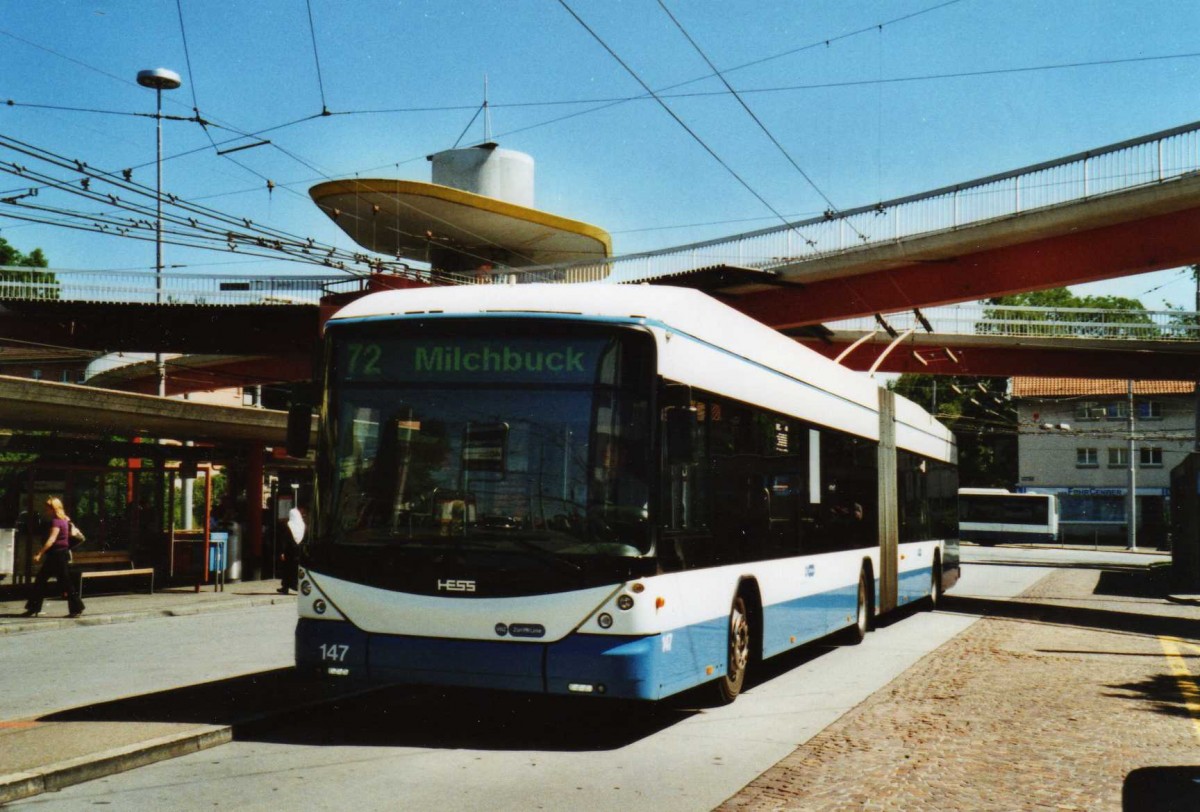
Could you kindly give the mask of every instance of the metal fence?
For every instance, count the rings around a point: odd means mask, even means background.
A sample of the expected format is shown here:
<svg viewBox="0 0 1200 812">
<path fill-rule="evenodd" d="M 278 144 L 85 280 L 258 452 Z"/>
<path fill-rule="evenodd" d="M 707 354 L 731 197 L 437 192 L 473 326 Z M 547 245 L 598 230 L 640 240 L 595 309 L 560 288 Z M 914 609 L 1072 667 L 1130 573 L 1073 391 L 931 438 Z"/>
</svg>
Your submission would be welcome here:
<svg viewBox="0 0 1200 812">
<path fill-rule="evenodd" d="M 981 304 L 963 304 L 925 309 L 919 311 L 935 334 L 943 336 L 996 336 L 1038 338 L 1071 338 L 1177 342 L 1200 341 L 1200 314 L 1186 311 L 1159 311 L 1011 306 L 1000 306 Z M 884 315 L 883 319 L 894 331 L 901 332 L 911 329 L 923 333 L 927 330 L 913 311 Z M 829 329 L 857 332 L 868 332 L 884 329 L 874 317 L 828 322 Z"/>
<path fill-rule="evenodd" d="M 188 304 L 226 305 L 247 304 L 316 304 L 326 288 L 341 283 L 358 284 L 357 278 L 345 276 L 284 276 L 206 275 L 163 273 L 161 279 L 152 271 L 87 271 L 0 266 L 0 300 L 41 301 L 80 301 L 101 303 Z"/>
</svg>

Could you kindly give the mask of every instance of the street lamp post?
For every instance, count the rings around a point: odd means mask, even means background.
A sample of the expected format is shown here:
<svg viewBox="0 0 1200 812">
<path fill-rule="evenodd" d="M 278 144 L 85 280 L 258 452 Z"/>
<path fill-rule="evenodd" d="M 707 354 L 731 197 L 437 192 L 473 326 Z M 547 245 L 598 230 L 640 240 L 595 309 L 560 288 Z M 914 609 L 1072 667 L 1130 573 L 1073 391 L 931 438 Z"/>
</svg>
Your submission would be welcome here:
<svg viewBox="0 0 1200 812">
<path fill-rule="evenodd" d="M 156 305 L 162 305 L 162 278 L 163 266 L 162 241 L 162 90 L 172 90 L 181 87 L 181 77 L 176 73 L 163 67 L 139 71 L 137 75 L 137 84 L 156 90 L 156 120 L 157 128 L 156 175 L 157 179 L 156 194 L 156 263 L 155 267 L 156 295 Z M 161 351 L 155 351 L 155 359 L 157 382 L 157 393 L 161 397 L 166 395 L 166 385 L 165 368 Z"/>
</svg>

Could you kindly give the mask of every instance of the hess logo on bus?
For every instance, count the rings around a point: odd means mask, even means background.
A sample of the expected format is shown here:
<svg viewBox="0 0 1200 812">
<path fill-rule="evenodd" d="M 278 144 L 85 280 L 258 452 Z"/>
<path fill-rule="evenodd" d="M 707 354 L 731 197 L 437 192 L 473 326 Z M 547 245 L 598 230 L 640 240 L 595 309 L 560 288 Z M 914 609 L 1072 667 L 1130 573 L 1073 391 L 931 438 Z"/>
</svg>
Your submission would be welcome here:
<svg viewBox="0 0 1200 812">
<path fill-rule="evenodd" d="M 476 591 L 476 580 L 452 579 L 439 579 L 437 582 L 437 590 L 439 591 L 472 593 Z"/>
</svg>

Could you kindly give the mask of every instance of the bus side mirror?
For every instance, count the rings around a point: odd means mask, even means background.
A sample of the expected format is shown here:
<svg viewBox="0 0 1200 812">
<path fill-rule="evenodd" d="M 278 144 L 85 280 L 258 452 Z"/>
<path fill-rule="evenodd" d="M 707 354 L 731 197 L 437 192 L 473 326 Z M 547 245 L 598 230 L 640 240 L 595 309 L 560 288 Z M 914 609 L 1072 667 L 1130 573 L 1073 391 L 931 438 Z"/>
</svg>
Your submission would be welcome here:
<svg viewBox="0 0 1200 812">
<path fill-rule="evenodd" d="M 286 438 L 286 449 L 288 456 L 295 458 L 304 458 L 308 454 L 312 420 L 313 408 L 311 404 L 302 402 L 291 403 L 288 414 Z"/>
<path fill-rule="evenodd" d="M 696 424 L 696 408 L 671 408 L 666 411 L 665 430 L 666 454 L 668 464 L 688 464 L 694 461 L 694 428 Z"/>
</svg>

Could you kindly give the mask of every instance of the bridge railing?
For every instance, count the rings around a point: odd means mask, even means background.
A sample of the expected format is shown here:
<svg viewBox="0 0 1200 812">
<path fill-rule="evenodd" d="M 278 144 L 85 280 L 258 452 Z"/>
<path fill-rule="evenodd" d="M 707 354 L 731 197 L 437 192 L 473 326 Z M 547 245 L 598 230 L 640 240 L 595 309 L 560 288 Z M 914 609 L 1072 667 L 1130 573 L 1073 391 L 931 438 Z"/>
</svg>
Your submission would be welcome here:
<svg viewBox="0 0 1200 812">
<path fill-rule="evenodd" d="M 161 278 L 161 291 L 156 285 L 156 274 L 152 271 L 90 271 L 0 266 L 0 300 L 17 301 L 78 301 L 102 303 L 185 304 L 229 305 L 242 304 L 316 304 L 327 287 L 353 279 L 347 276 L 295 276 L 199 275 L 164 272 Z"/>
<path fill-rule="evenodd" d="M 863 247 L 944 231 L 1176 179 L 1200 169 L 1200 122 L 1183 126 L 999 174 L 858 208 L 827 212 L 818 217 L 673 248 L 616 257 L 597 263 L 582 263 L 521 269 L 520 281 L 594 281 L 610 276 L 620 282 L 659 278 L 718 265 L 731 265 L 766 271 Z"/>
<path fill-rule="evenodd" d="M 921 314 L 932 329 L 933 334 L 949 338 L 957 336 L 999 336 L 1029 338 L 1088 339 L 1174 342 L 1200 342 L 1200 314 L 1186 311 L 1170 310 L 1155 311 L 1015 306 L 999 306 L 983 304 L 965 304 L 922 309 Z M 886 314 L 882 318 L 896 333 L 914 329 L 920 333 L 928 332 L 914 312 Z M 826 326 L 836 331 L 865 332 L 886 329 L 873 317 L 830 322 Z"/>
</svg>

